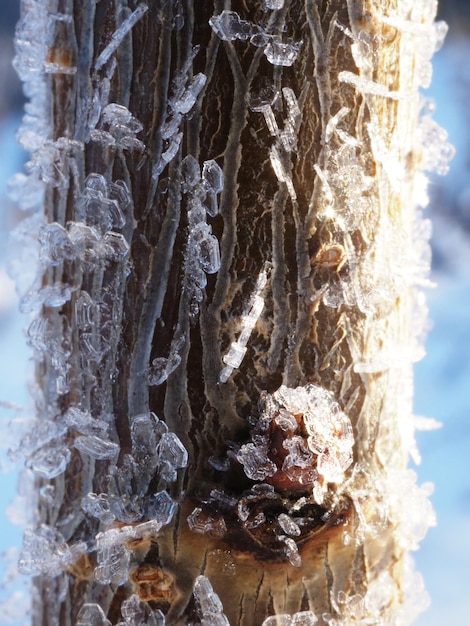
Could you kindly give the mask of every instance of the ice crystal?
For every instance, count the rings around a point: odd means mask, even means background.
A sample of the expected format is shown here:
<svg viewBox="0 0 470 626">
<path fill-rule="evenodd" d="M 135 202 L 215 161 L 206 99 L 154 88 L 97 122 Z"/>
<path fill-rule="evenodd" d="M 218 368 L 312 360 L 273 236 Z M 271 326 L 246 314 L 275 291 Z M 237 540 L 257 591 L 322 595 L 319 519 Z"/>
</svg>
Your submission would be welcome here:
<svg viewBox="0 0 470 626">
<path fill-rule="evenodd" d="M 145 151 L 145 145 L 134 136 L 139 133 L 143 127 L 140 121 L 135 118 L 125 106 L 115 103 L 110 103 L 103 108 L 100 119 L 101 131 L 91 135 L 92 139 L 107 143 L 110 145 L 116 145 L 131 151 L 136 150 L 140 152 Z M 108 139 L 106 135 L 102 133 L 108 133 Z"/>
<path fill-rule="evenodd" d="M 297 58 L 302 42 L 285 41 L 275 38 L 273 38 L 267 45 L 264 51 L 265 56 L 270 63 L 277 66 L 291 67 Z"/>
<path fill-rule="evenodd" d="M 224 614 L 222 604 L 218 596 L 214 591 L 210 582 L 207 577 L 201 575 L 196 578 L 194 585 L 194 594 L 199 610 L 201 617 L 201 626 L 230 626 L 227 618 Z"/>
<path fill-rule="evenodd" d="M 295 567 L 300 567 L 302 562 L 301 557 L 299 553 L 297 545 L 294 539 L 287 537 L 283 535 L 279 535 L 278 539 L 285 544 L 285 553 L 289 563 Z"/>
<path fill-rule="evenodd" d="M 203 166 L 202 177 L 204 184 L 208 192 L 215 194 L 217 194 L 221 192 L 223 188 L 223 172 L 222 170 L 215 160 L 212 159 L 204 162 Z"/>
<path fill-rule="evenodd" d="M 190 81 L 181 95 L 175 101 L 173 107 L 176 112 L 183 115 L 189 113 L 195 104 L 199 95 L 206 83 L 207 79 L 206 75 L 202 73 L 198 73 Z"/>
<path fill-rule="evenodd" d="M 281 513 L 277 518 L 278 523 L 281 529 L 286 535 L 293 536 L 299 536 L 301 533 L 300 527 L 298 525 L 291 517 L 284 513 Z"/>
<path fill-rule="evenodd" d="M 26 466 L 31 468 L 34 472 L 43 477 L 50 479 L 55 478 L 64 472 L 70 459 L 71 455 L 70 450 L 64 447 L 64 443 L 61 442 L 56 445 L 49 444 L 34 453 L 26 462 Z"/>
<path fill-rule="evenodd" d="M 181 162 L 181 169 L 183 180 L 185 186 L 184 191 L 187 193 L 197 185 L 201 178 L 201 172 L 199 164 L 195 157 L 191 155 L 187 155 Z"/>
<path fill-rule="evenodd" d="M 95 603 L 85 603 L 80 609 L 77 616 L 77 626 L 111 626 L 111 622 L 107 619 L 103 610 L 99 604 Z"/>
<path fill-rule="evenodd" d="M 110 508 L 109 498 L 108 495 L 103 493 L 97 494 L 91 492 L 81 499 L 81 504 L 83 511 L 92 516 L 99 519 L 103 524 L 108 525 L 114 521 L 115 517 Z"/>
<path fill-rule="evenodd" d="M 116 626 L 165 626 L 165 617 L 161 610 L 158 609 L 153 611 L 150 608 L 147 603 L 140 601 L 138 594 L 133 594 L 121 603 L 121 613 L 126 623 L 120 623 Z"/>
<path fill-rule="evenodd" d="M 146 508 L 146 516 L 150 519 L 157 520 L 163 526 L 169 525 L 175 513 L 177 505 L 176 503 L 166 491 L 161 491 L 151 496 L 147 499 Z"/>
<path fill-rule="evenodd" d="M 400 92 L 391 90 L 385 85 L 369 80 L 349 71 L 341 71 L 338 76 L 338 81 L 348 83 L 356 87 L 356 88 L 360 93 L 374 95 L 397 100 L 403 98 L 403 94 Z"/>
<path fill-rule="evenodd" d="M 210 17 L 209 23 L 214 32 L 218 35 L 219 38 L 225 41 L 232 41 L 237 39 L 244 40 L 249 39 L 258 29 L 250 22 L 241 19 L 239 15 L 236 12 L 228 10 L 223 10 L 219 15 Z"/>
<path fill-rule="evenodd" d="M 95 435 L 78 436 L 74 441 L 74 447 L 81 451 L 83 453 L 98 460 L 103 460 L 116 458 L 119 452 L 119 445 Z"/>
<path fill-rule="evenodd" d="M 160 472 L 161 477 L 168 482 L 173 482 L 176 478 L 177 474 L 175 470 L 186 467 L 188 460 L 188 454 L 185 448 L 177 436 L 173 433 L 164 433 L 161 437 L 158 447 L 158 453 Z"/>
<path fill-rule="evenodd" d="M 268 477 L 274 475 L 277 469 L 276 465 L 267 457 L 267 450 L 266 446 L 260 447 L 252 443 L 248 443 L 243 445 L 236 456 L 237 460 L 243 465 L 246 475 L 253 480 L 263 480 Z"/>
<path fill-rule="evenodd" d="M 264 0 L 264 9 L 267 10 L 278 10 L 283 8 L 284 4 L 284 0 Z"/>
<path fill-rule="evenodd" d="M 196 507 L 187 518 L 188 525 L 192 532 L 200 534 L 204 534 L 208 533 L 213 536 L 223 536 L 227 530 L 225 520 L 222 514 L 211 512 L 210 509 L 204 509 L 200 507 Z"/>
<path fill-rule="evenodd" d="M 95 61 L 95 70 L 100 70 L 105 64 L 116 50 L 133 27 L 143 16 L 148 11 L 148 7 L 145 3 L 141 3 L 118 28 L 112 36 L 111 40 L 107 46 L 103 50 Z"/>
<path fill-rule="evenodd" d="M 43 524 L 36 530 L 26 530 L 24 534 L 24 540 L 23 549 L 20 554 L 18 567 L 21 572 L 28 575 L 37 575 L 42 574 L 53 577 L 58 575 L 79 556 L 85 551 L 85 544 L 76 544 L 75 546 L 69 547 L 60 532 L 53 528 Z"/>
<path fill-rule="evenodd" d="M 318 622 L 318 618 L 316 616 L 313 611 L 302 611 L 293 615 L 292 618 L 291 626 L 314 626 Z"/>
<path fill-rule="evenodd" d="M 245 355 L 249 338 L 264 307 L 264 301 L 260 294 L 262 293 L 266 285 L 270 267 L 267 263 L 258 275 L 254 290 L 251 296 L 247 306 L 240 320 L 241 332 L 237 342 L 232 342 L 228 353 L 223 356 L 223 362 L 227 365 L 222 370 L 219 376 L 219 381 L 223 383 L 227 381 L 234 369 L 239 367 Z"/>
<path fill-rule="evenodd" d="M 292 622 L 291 614 L 278 614 L 280 615 L 270 616 L 263 621 L 262 626 L 291 626 Z"/>
</svg>

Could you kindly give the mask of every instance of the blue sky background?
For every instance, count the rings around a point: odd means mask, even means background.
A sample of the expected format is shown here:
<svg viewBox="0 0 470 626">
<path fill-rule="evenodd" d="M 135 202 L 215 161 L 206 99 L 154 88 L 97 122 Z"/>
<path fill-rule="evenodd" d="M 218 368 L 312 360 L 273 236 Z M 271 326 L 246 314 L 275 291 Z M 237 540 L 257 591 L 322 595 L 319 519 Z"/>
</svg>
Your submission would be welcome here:
<svg viewBox="0 0 470 626">
<path fill-rule="evenodd" d="M 427 91 L 437 103 L 435 119 L 448 130 L 450 142 L 458 149 L 447 178 L 433 178 L 431 186 L 433 200 L 429 210 L 434 222 L 434 263 L 433 278 L 439 287 L 428 292 L 431 328 L 426 345 L 427 356 L 415 369 L 415 413 L 435 418 L 444 424 L 441 430 L 417 434 L 423 461 L 417 469 L 421 482 L 431 481 L 436 485 L 432 500 L 438 516 L 438 526 L 430 530 L 415 557 L 418 570 L 422 572 L 432 601 L 431 608 L 417 620 L 417 626 L 441 626 L 445 624 L 467 624 L 470 605 L 468 586 L 470 575 L 470 390 L 470 154 L 469 146 L 470 40 L 461 22 L 448 37 L 442 50 L 435 56 L 433 86 Z M 31 415 L 25 381 L 31 378 L 32 371 L 22 329 L 25 322 L 18 313 L 12 284 L 5 274 L 8 258 L 6 234 L 17 218 L 6 195 L 6 180 L 21 169 L 24 156 L 15 143 L 14 134 L 19 122 L 19 86 L 11 67 L 11 25 L 18 8 L 17 0 L 1 0 L 0 11 L 0 463 L 6 472 L 1 478 L 0 501 L 0 552 L 21 544 L 21 530 L 11 524 L 5 511 L 16 493 L 16 473 L 5 455 L 14 435 L 8 422 L 19 412 L 4 402 L 24 407 L 23 416 Z M 6 609 L 0 605 L 0 622 L 20 624 L 9 620 Z M 0 588 L 0 602 L 6 591 Z"/>
</svg>

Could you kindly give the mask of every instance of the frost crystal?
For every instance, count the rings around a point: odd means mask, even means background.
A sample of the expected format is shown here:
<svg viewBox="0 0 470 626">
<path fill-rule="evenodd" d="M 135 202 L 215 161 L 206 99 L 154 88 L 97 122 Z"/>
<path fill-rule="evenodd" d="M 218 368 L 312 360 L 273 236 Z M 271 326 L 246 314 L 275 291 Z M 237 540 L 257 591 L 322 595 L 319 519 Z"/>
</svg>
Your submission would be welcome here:
<svg viewBox="0 0 470 626">
<path fill-rule="evenodd" d="M 115 516 L 110 509 L 109 499 L 107 494 L 102 493 L 98 495 L 90 492 L 86 496 L 82 498 L 81 504 L 83 511 L 92 516 L 99 519 L 104 524 L 109 524 L 113 522 L 115 518 Z"/>
<path fill-rule="evenodd" d="M 279 535 L 278 539 L 285 544 L 285 553 L 287 558 L 291 565 L 295 567 L 300 567 L 302 562 L 295 540 L 289 537 L 283 535 Z"/>
<path fill-rule="evenodd" d="M 113 529 L 102 533 L 98 533 L 96 537 L 97 555 L 97 566 L 94 572 L 95 579 L 102 584 L 122 585 L 127 581 L 130 559 L 130 551 L 120 542 L 125 538 L 125 534 Z"/>
<path fill-rule="evenodd" d="M 284 0 L 264 0 L 264 9 L 267 10 L 278 10 L 283 8 L 284 4 Z"/>
<path fill-rule="evenodd" d="M 158 521 L 163 526 L 168 525 L 171 521 L 176 510 L 177 504 L 166 491 L 161 491 L 156 494 L 148 498 L 146 509 L 146 514 L 148 518 Z"/>
<path fill-rule="evenodd" d="M 225 41 L 232 41 L 237 39 L 244 40 L 249 39 L 258 29 L 250 22 L 241 19 L 239 15 L 236 12 L 225 10 L 217 16 L 213 16 L 209 19 L 209 23 L 214 32 L 218 35 L 219 38 Z"/>
<path fill-rule="evenodd" d="M 181 95 L 175 102 L 173 106 L 175 111 L 183 115 L 189 113 L 195 104 L 199 95 L 206 83 L 207 79 L 206 75 L 202 73 L 197 73 L 189 83 Z"/>
<path fill-rule="evenodd" d="M 173 482 L 176 478 L 176 470 L 182 468 L 186 467 L 188 460 L 188 453 L 179 439 L 174 433 L 164 433 L 161 438 L 157 448 L 158 452 L 161 478 L 169 482 Z"/>
<path fill-rule="evenodd" d="M 67 566 L 72 564 L 85 550 L 85 544 L 76 544 L 75 546 L 69 547 L 60 533 L 50 526 L 42 525 L 36 531 L 30 530 L 26 530 L 24 534 L 24 542 L 23 549 L 20 554 L 18 567 L 21 572 L 27 575 L 36 575 L 43 574 L 53 577 L 59 575 Z"/>
<path fill-rule="evenodd" d="M 201 178 L 201 172 L 199 164 L 195 157 L 191 155 L 187 155 L 181 162 L 181 170 L 185 187 L 185 191 L 187 192 L 195 187 Z"/>
<path fill-rule="evenodd" d="M 107 619 L 105 614 L 103 610 L 99 604 L 93 603 L 87 603 L 82 606 L 77 616 L 77 626 L 111 626 L 111 622 Z"/>
<path fill-rule="evenodd" d="M 265 48 L 264 53 L 268 61 L 273 65 L 289 67 L 293 65 L 298 55 L 302 42 L 283 41 L 273 38 Z"/>
<path fill-rule="evenodd" d="M 55 478 L 64 472 L 70 460 L 71 454 L 69 449 L 65 448 L 63 442 L 59 446 L 47 446 L 36 452 L 26 461 L 26 466 L 31 468 L 34 472 L 43 477 L 50 479 Z"/>
<path fill-rule="evenodd" d="M 223 172 L 222 170 L 215 160 L 209 160 L 204 162 L 203 166 L 202 177 L 205 186 L 208 192 L 215 194 L 217 194 L 221 192 L 223 188 Z"/>
<path fill-rule="evenodd" d="M 202 534 L 208 533 L 214 536 L 222 536 L 226 533 L 227 529 L 223 516 L 219 514 L 212 514 L 202 509 L 201 507 L 196 507 L 187 518 L 188 525 L 191 531 L 195 533 Z"/>
<path fill-rule="evenodd" d="M 391 90 L 385 85 L 377 83 L 357 75 L 349 71 L 341 71 L 338 76 L 338 80 L 355 86 L 358 91 L 365 94 L 375 95 L 397 100 L 402 98 L 404 96 L 399 92 Z"/>
<path fill-rule="evenodd" d="M 80 436 L 75 439 L 73 446 L 82 452 L 98 460 L 103 460 L 116 458 L 119 452 L 119 445 L 110 441 L 102 439 L 102 438 L 95 435 L 89 435 L 85 436 Z"/>
<path fill-rule="evenodd" d="M 214 592 L 210 581 L 204 576 L 201 575 L 196 578 L 194 585 L 194 595 L 202 618 L 201 622 L 201 626 L 230 626 L 227 618 L 223 612 L 223 607 L 218 595 Z"/>
<path fill-rule="evenodd" d="M 292 622 L 291 615 L 287 614 L 279 614 L 281 615 L 271 616 L 267 618 L 263 621 L 262 626 L 291 626 Z"/>
<path fill-rule="evenodd" d="M 291 626 L 313 626 L 319 621 L 315 614 L 311 611 L 302 611 L 293 615 L 292 618 Z"/>
<path fill-rule="evenodd" d="M 234 369 L 239 367 L 245 355 L 247 348 L 246 348 L 249 338 L 264 307 L 264 301 L 260 294 L 261 294 L 265 287 L 267 282 L 268 272 L 270 268 L 269 264 L 265 264 L 263 269 L 258 276 L 254 291 L 251 296 L 248 305 L 243 314 L 240 322 L 241 328 L 240 336 L 236 342 L 232 342 L 229 352 L 223 358 L 223 362 L 227 365 L 222 370 L 219 376 L 219 381 L 223 383 L 227 381 Z"/>
<path fill-rule="evenodd" d="M 300 528 L 296 522 L 290 517 L 287 514 L 281 513 L 277 518 L 278 523 L 283 532 L 288 535 L 293 536 L 300 536 L 301 532 Z"/>
<path fill-rule="evenodd" d="M 239 462 L 243 465 L 246 475 L 253 480 L 263 480 L 268 477 L 274 475 L 277 470 L 276 466 L 267 456 L 267 447 L 259 447 L 252 443 L 249 443 L 242 446 L 236 457 Z"/>
<path fill-rule="evenodd" d="M 119 623 L 119 626 L 165 626 L 165 617 L 161 610 L 158 609 L 154 611 L 151 610 L 147 603 L 141 602 L 137 594 L 134 594 L 122 602 L 121 607 L 121 611 L 122 615 L 125 620 L 125 624 Z"/>
</svg>

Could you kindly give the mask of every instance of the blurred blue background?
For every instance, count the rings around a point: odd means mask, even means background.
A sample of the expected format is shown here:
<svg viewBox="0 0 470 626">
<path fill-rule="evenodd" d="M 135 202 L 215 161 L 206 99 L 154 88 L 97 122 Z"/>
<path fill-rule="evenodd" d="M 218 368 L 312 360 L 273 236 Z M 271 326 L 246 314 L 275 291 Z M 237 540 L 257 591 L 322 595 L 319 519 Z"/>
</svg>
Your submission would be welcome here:
<svg viewBox="0 0 470 626">
<path fill-rule="evenodd" d="M 436 101 L 435 119 L 449 132 L 449 140 L 458 150 L 446 178 L 431 177 L 431 204 L 427 211 L 433 222 L 433 280 L 439 285 L 428 293 L 431 329 L 426 343 L 427 355 L 415 368 L 415 414 L 435 418 L 444 424 L 441 430 L 417 434 L 423 461 L 417 469 L 420 483 L 431 481 L 436 485 L 432 500 L 438 516 L 438 526 L 431 529 L 415 556 L 417 568 L 423 574 L 431 599 L 431 607 L 416 622 L 417 626 L 437 626 L 468 623 L 470 566 L 470 378 L 470 126 L 470 2 L 466 0 L 441 0 L 438 18 L 448 21 L 450 30 L 443 48 L 434 58 L 433 86 L 425 93 Z M 6 193 L 6 181 L 22 168 L 25 156 L 14 140 L 23 106 L 20 84 L 11 66 L 13 54 L 12 33 L 19 14 L 19 0 L 1 0 L 0 9 L 0 434 L 0 464 L 5 473 L 1 477 L 0 502 L 0 551 L 7 554 L 0 571 L 7 572 L 16 559 L 23 531 L 11 523 L 8 509 L 16 491 L 17 474 L 5 451 L 13 444 L 14 434 L 9 424 L 12 418 L 32 415 L 26 382 L 32 378 L 32 369 L 22 329 L 25 323 L 18 312 L 14 286 L 6 274 L 10 256 L 7 234 L 22 217 Z M 12 588 L 0 588 L 0 623 L 16 624 L 1 600 L 24 585 L 24 581 L 18 579 Z M 21 510 L 14 515 L 21 517 Z"/>
</svg>

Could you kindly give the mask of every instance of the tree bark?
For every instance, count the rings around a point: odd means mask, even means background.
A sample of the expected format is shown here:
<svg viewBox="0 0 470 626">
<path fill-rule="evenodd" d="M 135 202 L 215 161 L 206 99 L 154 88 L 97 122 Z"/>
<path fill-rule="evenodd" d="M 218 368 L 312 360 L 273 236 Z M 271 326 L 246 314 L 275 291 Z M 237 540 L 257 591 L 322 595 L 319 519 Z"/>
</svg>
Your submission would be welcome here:
<svg viewBox="0 0 470 626">
<path fill-rule="evenodd" d="M 34 624 L 230 624 L 234 625 L 319 624 L 406 624 L 414 617 L 408 590 L 420 581 L 411 571 L 407 555 L 433 520 L 425 494 L 406 467 L 413 442 L 411 363 L 419 353 L 416 340 L 423 310 L 416 284 L 423 281 L 423 221 L 413 208 L 423 159 L 419 93 L 436 40 L 433 1 L 302 0 L 234 2 L 90 0 L 23 0 L 24 14 L 17 31 L 17 67 L 34 90 L 36 125 L 27 185 L 43 186 L 45 221 L 39 232 L 41 271 L 37 286 L 22 297 L 23 309 L 37 312 L 28 332 L 37 355 L 38 407 L 37 438 L 27 458 L 38 491 L 38 530 L 27 534 L 20 565 L 35 576 Z M 26 37 L 46 53 L 27 61 Z"/>
</svg>

